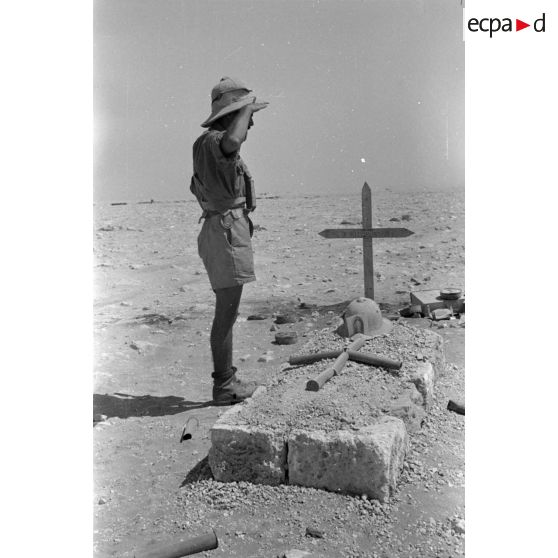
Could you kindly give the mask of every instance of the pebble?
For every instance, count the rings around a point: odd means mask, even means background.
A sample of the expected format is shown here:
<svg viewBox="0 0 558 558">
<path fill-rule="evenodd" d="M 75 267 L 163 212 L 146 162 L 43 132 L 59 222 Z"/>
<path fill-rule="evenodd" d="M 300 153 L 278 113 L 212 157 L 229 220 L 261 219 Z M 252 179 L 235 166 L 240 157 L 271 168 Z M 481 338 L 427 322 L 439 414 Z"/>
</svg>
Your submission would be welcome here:
<svg viewBox="0 0 558 558">
<path fill-rule="evenodd" d="M 298 337 L 296 331 L 288 331 L 286 332 L 280 332 L 276 333 L 275 338 L 275 342 L 280 345 L 288 345 L 297 343 Z"/>
<path fill-rule="evenodd" d="M 267 316 L 264 314 L 251 314 L 253 315 L 249 315 L 247 318 L 248 321 L 254 321 L 263 320 L 267 319 Z"/>
<path fill-rule="evenodd" d="M 457 518 L 453 518 L 451 524 L 452 528 L 456 533 L 460 534 L 464 534 L 465 532 L 465 522 L 463 519 Z"/>
<path fill-rule="evenodd" d="M 282 554 L 278 555 L 277 554 L 277 558 L 304 558 L 310 556 L 311 554 L 310 552 L 296 549 L 291 549 Z"/>
<path fill-rule="evenodd" d="M 294 323 L 297 321 L 297 317 L 293 314 L 279 314 L 276 316 L 275 323 L 278 324 Z"/>
<path fill-rule="evenodd" d="M 130 345 L 129 343 L 130 348 L 137 351 L 141 354 L 154 347 L 156 346 L 152 343 L 143 341 L 130 341 Z"/>
<path fill-rule="evenodd" d="M 262 362 L 266 363 L 271 361 L 275 359 L 274 358 L 273 355 L 269 354 L 263 354 L 258 358 L 258 362 Z"/>
<path fill-rule="evenodd" d="M 307 537 L 308 536 L 315 538 L 323 538 L 325 533 L 321 530 L 317 528 L 312 526 L 308 526 L 305 533 Z"/>
</svg>

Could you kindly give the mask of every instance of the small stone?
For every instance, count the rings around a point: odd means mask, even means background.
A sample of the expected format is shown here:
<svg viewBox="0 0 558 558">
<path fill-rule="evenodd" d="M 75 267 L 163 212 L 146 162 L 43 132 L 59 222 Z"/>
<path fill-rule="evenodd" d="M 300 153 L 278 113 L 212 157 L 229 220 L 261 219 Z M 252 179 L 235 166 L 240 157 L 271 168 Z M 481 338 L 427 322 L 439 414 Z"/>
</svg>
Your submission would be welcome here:
<svg viewBox="0 0 558 558">
<path fill-rule="evenodd" d="M 456 533 L 460 534 L 464 534 L 465 532 L 465 521 L 462 519 L 458 518 L 454 518 L 451 523 L 452 528 Z"/>
<path fill-rule="evenodd" d="M 410 377 L 410 381 L 415 385 L 418 391 L 423 396 L 423 406 L 429 407 L 433 397 L 434 389 L 435 372 L 432 364 L 428 361 L 419 363 L 414 374 Z"/>
<path fill-rule="evenodd" d="M 296 549 L 291 549 L 280 555 L 278 555 L 278 558 L 303 558 L 307 557 L 311 555 L 310 552 Z"/>
<path fill-rule="evenodd" d="M 275 322 L 277 324 L 294 323 L 298 320 L 294 314 L 278 314 L 276 317 Z"/>
<path fill-rule="evenodd" d="M 251 314 L 253 315 L 249 315 L 247 318 L 248 321 L 254 321 L 263 320 L 267 319 L 267 316 L 264 314 Z"/>
<path fill-rule="evenodd" d="M 149 342 L 143 341 L 131 341 L 129 345 L 131 349 L 138 351 L 138 353 L 142 354 L 154 348 L 155 344 Z"/>
<path fill-rule="evenodd" d="M 317 528 L 312 526 L 308 526 L 306 529 L 306 536 L 309 536 L 315 538 L 323 538 L 325 533 L 321 530 Z"/>
<path fill-rule="evenodd" d="M 269 331 L 274 332 L 279 330 L 279 328 L 274 324 L 272 324 Z"/>
<path fill-rule="evenodd" d="M 107 502 L 104 498 L 100 497 L 98 501 L 98 505 L 103 505 L 107 503 Z"/>
<path fill-rule="evenodd" d="M 298 340 L 296 331 L 289 331 L 285 332 L 280 332 L 276 333 L 275 338 L 275 342 L 280 345 L 286 345 L 295 344 Z"/>
<path fill-rule="evenodd" d="M 263 354 L 258 358 L 258 362 L 261 362 L 266 363 L 271 361 L 275 358 L 272 355 L 268 354 Z"/>
<path fill-rule="evenodd" d="M 452 315 L 452 311 L 448 309 L 442 308 L 438 309 L 437 309 L 432 312 L 432 316 L 434 320 L 442 320 L 450 318 Z"/>
</svg>

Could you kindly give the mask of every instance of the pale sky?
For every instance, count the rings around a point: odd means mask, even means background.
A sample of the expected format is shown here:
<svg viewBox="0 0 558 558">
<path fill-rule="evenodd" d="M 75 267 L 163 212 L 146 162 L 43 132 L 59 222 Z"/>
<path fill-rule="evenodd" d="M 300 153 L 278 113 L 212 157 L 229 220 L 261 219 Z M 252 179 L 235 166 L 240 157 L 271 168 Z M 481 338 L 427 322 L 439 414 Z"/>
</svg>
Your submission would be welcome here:
<svg viewBox="0 0 558 558">
<path fill-rule="evenodd" d="M 210 114 L 210 90 L 224 76 L 238 77 L 250 86 L 259 99 L 271 102 L 268 108 L 255 115 L 255 123 L 241 152 L 255 179 L 257 192 L 280 193 L 359 192 L 365 179 L 374 188 L 438 190 L 464 187 L 464 44 L 462 40 L 462 7 L 459 0 L 305 0 L 94 0 L 94 16 L 95 202 L 190 199 L 191 146 L 204 129 L 199 125 Z"/>
</svg>

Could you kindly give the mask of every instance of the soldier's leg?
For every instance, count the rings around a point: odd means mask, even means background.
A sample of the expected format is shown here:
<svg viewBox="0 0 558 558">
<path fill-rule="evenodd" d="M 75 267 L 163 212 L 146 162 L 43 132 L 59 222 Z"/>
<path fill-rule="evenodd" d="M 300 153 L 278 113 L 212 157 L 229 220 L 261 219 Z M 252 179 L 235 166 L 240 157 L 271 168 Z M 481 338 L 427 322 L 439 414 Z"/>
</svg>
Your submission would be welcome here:
<svg viewBox="0 0 558 558">
<path fill-rule="evenodd" d="M 213 378 L 222 381 L 227 379 L 234 374 L 232 363 L 233 339 L 233 327 L 238 315 L 238 310 L 242 294 L 243 285 L 231 287 L 215 290 L 216 298 L 215 314 L 212 326 L 210 341 L 214 367 Z"/>
<path fill-rule="evenodd" d="M 216 306 L 210 341 L 214 365 L 214 371 L 212 375 L 214 380 L 213 391 L 214 404 L 221 405 L 227 405 L 240 402 L 252 395 L 258 385 L 254 382 L 245 382 L 236 377 L 236 369 L 232 363 L 233 339 L 233 327 L 238 315 L 238 309 L 242 292 L 242 286 L 228 288 L 216 289 Z"/>
</svg>

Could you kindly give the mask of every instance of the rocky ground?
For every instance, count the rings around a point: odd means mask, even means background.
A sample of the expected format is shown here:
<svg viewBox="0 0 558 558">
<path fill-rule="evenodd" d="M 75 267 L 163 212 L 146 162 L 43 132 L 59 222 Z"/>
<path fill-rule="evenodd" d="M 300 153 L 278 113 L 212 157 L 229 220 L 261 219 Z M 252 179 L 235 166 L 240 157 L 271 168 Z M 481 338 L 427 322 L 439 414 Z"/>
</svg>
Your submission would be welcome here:
<svg viewBox="0 0 558 558">
<path fill-rule="evenodd" d="M 385 505 L 363 498 L 298 487 L 272 487 L 214 482 L 207 465 L 209 429 L 224 409 L 210 406 L 211 368 L 208 339 L 214 299 L 196 251 L 199 210 L 194 202 L 95 206 L 95 338 L 94 413 L 104 419 L 94 426 L 95 523 L 94 542 L 96 556 L 129 556 L 153 543 L 172 542 L 176 536 L 194 536 L 215 528 L 220 547 L 201 556 L 275 557 L 296 549 L 318 556 L 457 556 L 464 553 L 464 417 L 446 410 L 448 398 L 464 401 L 464 322 L 432 322 L 426 319 L 405 319 L 413 327 L 432 328 L 444 337 L 448 366 L 438 382 L 436 397 L 423 427 L 411 437 L 411 445 L 396 495 Z M 321 331 L 332 330 L 345 304 L 363 292 L 361 242 L 357 240 L 325 240 L 317 234 L 321 229 L 360 225 L 360 191 L 349 197 L 263 197 L 254 216 L 256 228 L 254 243 L 258 282 L 246 285 L 235 335 L 235 357 L 244 377 L 270 384 L 291 355 Z M 416 233 L 408 238 L 374 240 L 376 298 L 386 315 L 409 304 L 409 290 L 464 287 L 464 202 L 462 193 L 425 192 L 409 194 L 385 191 L 373 192 L 374 226 L 405 226 Z M 275 345 L 277 331 L 297 331 L 298 345 Z M 275 325 L 275 315 L 288 312 L 297 316 L 294 323 Z M 185 424 L 192 438 L 179 442 Z M 263 320 L 247 320 L 252 314 L 262 314 Z"/>
</svg>

